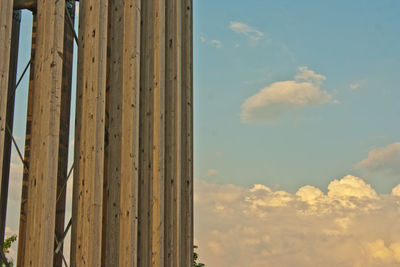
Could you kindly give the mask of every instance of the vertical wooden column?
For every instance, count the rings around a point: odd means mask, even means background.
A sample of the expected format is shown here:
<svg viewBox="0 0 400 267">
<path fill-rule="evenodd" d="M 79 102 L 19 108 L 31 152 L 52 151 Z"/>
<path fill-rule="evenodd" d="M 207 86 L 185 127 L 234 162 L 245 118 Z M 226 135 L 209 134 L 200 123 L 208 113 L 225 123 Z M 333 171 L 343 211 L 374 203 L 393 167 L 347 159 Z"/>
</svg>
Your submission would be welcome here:
<svg viewBox="0 0 400 267">
<path fill-rule="evenodd" d="M 107 184 L 105 193 L 106 217 L 104 229 L 105 233 L 105 266 L 137 266 L 137 240 L 138 194 L 139 126 L 139 98 L 140 76 L 140 0 L 117 0 L 109 3 L 111 29 L 110 30 L 110 68 L 108 73 L 110 81 L 108 107 L 109 117 L 107 157 L 109 158 L 107 170 Z"/>
<path fill-rule="evenodd" d="M 73 40 L 74 33 L 69 24 L 67 14 L 65 13 L 64 24 L 64 39 L 63 56 L 62 77 L 61 106 L 60 108 L 61 112 L 59 129 L 60 133 L 59 138 L 59 153 L 57 179 L 57 189 L 56 210 L 55 231 L 56 239 L 60 240 L 64 233 L 65 208 L 66 206 L 66 191 L 68 160 L 69 138 L 70 115 L 71 99 L 72 71 L 74 39 Z M 70 16 L 73 24 L 75 15 L 75 3 L 72 1 L 66 1 L 67 8 L 65 10 Z M 53 266 L 57 266 L 62 267 L 63 265 L 62 253 L 63 247 L 62 245 L 60 252 L 54 255 L 54 262 Z M 54 251 L 58 245 L 56 241 Z"/>
<path fill-rule="evenodd" d="M 140 102 L 139 125 L 139 192 L 138 253 L 138 266 L 142 267 L 155 266 L 164 266 L 164 168 L 163 164 L 164 152 L 164 115 L 165 67 L 165 4 L 164 0 L 142 0 L 141 8 L 142 16 L 140 54 L 141 54 L 140 71 Z"/>
<path fill-rule="evenodd" d="M 29 88 L 27 110 L 26 132 L 25 137 L 24 164 L 27 168 L 24 168 L 23 172 L 22 185 L 21 197 L 20 218 L 19 226 L 18 243 L 17 263 L 17 267 L 23 266 L 25 255 L 25 249 L 27 221 L 27 209 L 29 178 L 29 170 L 28 172 L 31 147 L 32 119 L 33 114 L 34 92 L 34 79 L 35 59 L 36 41 L 37 19 L 37 14 L 33 13 L 32 29 L 31 58 L 30 73 Z"/>
<path fill-rule="evenodd" d="M 106 78 L 107 50 L 107 32 L 108 0 L 87 0 L 80 3 L 79 28 L 78 67 L 75 137 L 75 160 L 73 194 L 73 214 L 71 244 L 71 266 L 101 266 L 102 206 L 104 166 L 105 102 Z"/>
<path fill-rule="evenodd" d="M 3 163 L 5 155 L 5 144 L 7 108 L 8 93 L 10 58 L 11 39 L 12 33 L 12 28 L 13 4 L 13 0 L 2 0 L 0 7 L 0 76 L 0 173 L 3 173 L 3 168 L 8 168 L 8 166 L 3 166 Z M 2 202 L 4 198 L 3 193 L 7 189 L 2 187 L 6 185 L 0 180 L 0 199 Z M 0 240 L 0 246 L 4 242 L 2 237 Z M 0 213 L 5 213 L 5 210 L 1 210 Z M 4 232 L 4 230 L 0 228 L 0 232 Z M 8 186 L 8 180 L 7 182 L 7 188 Z M 0 218 L 2 220 L 6 218 Z"/>
<path fill-rule="evenodd" d="M 111 15 L 113 11 L 113 1 L 108 1 L 108 12 L 107 35 L 107 55 L 106 74 L 107 72 L 106 81 L 105 111 L 105 127 L 104 150 L 104 170 L 103 185 L 103 189 L 102 228 L 101 262 L 102 266 L 106 266 L 106 261 L 107 239 L 107 235 L 109 227 L 107 226 L 108 216 L 107 208 L 108 206 L 108 178 L 109 170 L 108 172 L 109 153 L 110 149 L 109 148 L 110 114 L 110 81 L 111 75 L 110 69 L 112 61 L 111 60 L 111 44 L 112 40 L 111 33 L 112 20 Z M 114 237 L 110 237 L 115 241 Z"/>
<path fill-rule="evenodd" d="M 180 20 L 180 0 L 167 0 L 166 3 L 166 62 L 165 75 L 166 79 L 165 106 L 165 156 L 164 160 L 165 170 L 165 260 L 165 266 L 172 267 L 178 266 L 179 246 L 179 230 L 178 210 L 180 179 L 180 155 L 181 149 L 179 140 L 180 138 L 180 102 L 179 102 L 181 86 L 180 67 L 180 30 L 179 26 Z"/>
<path fill-rule="evenodd" d="M 41 89 L 34 92 L 34 100 L 32 124 L 31 154 L 29 172 L 29 178 L 27 218 L 27 224 L 24 266 L 53 266 L 53 256 L 55 220 L 57 184 L 58 149 L 59 135 L 62 69 L 63 38 L 65 3 L 61 1 L 55 2 L 48 2 L 44 0 L 37 0 L 37 31 L 35 64 L 34 87 Z"/>
<path fill-rule="evenodd" d="M 15 95 L 14 92 L 16 82 L 19 40 L 21 13 L 20 11 L 15 11 L 13 15 L 12 24 L 12 32 L 9 70 L 8 85 L 7 104 L 5 121 L 7 126 L 12 131 L 13 127 Z M 1 176 L 2 174 L 0 189 L 0 247 L 3 243 L 5 233 L 8 193 L 11 154 L 12 141 L 7 129 L 4 138 L 3 159 Z M 0 266 L 2 265 L 2 261 L 0 258 Z"/>
<path fill-rule="evenodd" d="M 193 0 L 182 0 L 181 14 L 182 18 L 181 26 L 181 43 L 182 43 L 180 60 L 181 66 L 181 95 L 180 99 L 181 105 L 181 110 L 180 114 L 181 118 L 181 134 L 180 145 L 181 149 L 180 170 L 181 174 L 180 199 L 180 253 L 180 266 L 192 266 L 193 262 L 193 173 L 193 9 Z"/>
</svg>

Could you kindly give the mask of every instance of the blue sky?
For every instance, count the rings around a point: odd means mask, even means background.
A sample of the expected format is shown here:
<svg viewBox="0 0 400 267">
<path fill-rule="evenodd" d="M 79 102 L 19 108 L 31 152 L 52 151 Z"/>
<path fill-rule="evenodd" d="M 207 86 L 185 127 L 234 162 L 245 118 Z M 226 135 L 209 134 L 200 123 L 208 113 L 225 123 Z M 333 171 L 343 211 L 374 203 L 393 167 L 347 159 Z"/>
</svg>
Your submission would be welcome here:
<svg viewBox="0 0 400 267">
<path fill-rule="evenodd" d="M 396 1 L 248 1 L 200 0 L 195 2 L 195 147 L 196 177 L 202 179 L 209 169 L 217 170 L 218 174 L 208 178 L 220 183 L 231 183 L 245 185 L 261 183 L 291 191 L 297 190 L 301 185 L 309 184 L 325 188 L 332 179 L 342 177 L 348 173 L 362 175 L 380 192 L 389 192 L 399 181 L 399 177 L 382 173 L 367 173 L 353 167 L 359 162 L 366 158 L 370 150 L 397 142 L 400 138 L 400 113 L 398 85 L 400 81 L 400 40 L 399 19 L 400 3 Z M 241 106 L 246 99 L 275 82 L 292 80 L 302 65 L 326 77 L 320 89 L 329 93 L 334 101 L 314 106 L 297 108 L 271 123 L 261 124 L 244 123 L 240 121 Z M 235 31 L 234 24 L 243 27 Z M 249 32 L 243 32 L 244 24 Z"/>
</svg>

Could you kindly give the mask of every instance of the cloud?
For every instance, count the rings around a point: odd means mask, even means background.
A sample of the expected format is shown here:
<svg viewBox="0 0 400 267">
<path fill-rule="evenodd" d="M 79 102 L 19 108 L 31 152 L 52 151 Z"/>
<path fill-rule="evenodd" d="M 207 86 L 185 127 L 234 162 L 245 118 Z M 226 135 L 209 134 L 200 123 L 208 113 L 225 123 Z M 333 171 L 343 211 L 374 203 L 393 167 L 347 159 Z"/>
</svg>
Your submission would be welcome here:
<svg viewBox="0 0 400 267">
<path fill-rule="evenodd" d="M 356 81 L 350 84 L 349 87 L 350 89 L 355 90 L 359 89 L 365 82 L 365 80 L 359 80 L 361 81 Z"/>
<path fill-rule="evenodd" d="M 22 162 L 18 156 L 17 153 L 12 153 L 10 165 L 10 172 L 8 197 L 10 201 L 13 201 L 18 204 L 21 199 L 21 190 L 22 184 L 23 170 L 24 168 Z"/>
<path fill-rule="evenodd" d="M 392 195 L 397 196 L 399 196 L 400 198 L 400 184 L 398 185 L 397 186 L 393 188 L 392 193 Z"/>
<path fill-rule="evenodd" d="M 222 48 L 223 46 L 221 41 L 219 40 L 210 40 L 208 43 L 211 45 L 216 47 L 217 48 Z"/>
<path fill-rule="evenodd" d="M 372 149 L 369 153 L 367 158 L 363 160 L 356 165 L 356 168 L 365 170 L 369 172 L 382 172 L 393 176 L 400 175 L 400 142 L 397 142 L 384 147 Z"/>
<path fill-rule="evenodd" d="M 204 36 L 200 36 L 200 40 L 201 42 L 209 45 L 214 47 L 218 49 L 221 49 L 223 46 L 222 42 L 219 40 L 209 40 L 205 37 Z"/>
<path fill-rule="evenodd" d="M 218 171 L 214 169 L 209 169 L 211 170 L 208 170 L 204 176 L 204 178 L 211 177 L 209 176 L 214 176 L 218 175 Z"/>
<path fill-rule="evenodd" d="M 320 89 L 326 77 L 311 70 L 304 66 L 299 68 L 299 73 L 295 76 L 293 80 L 277 82 L 271 84 L 245 100 L 241 107 L 241 121 L 247 123 L 270 123 L 275 121 L 289 112 L 302 107 L 318 106 L 332 101 L 332 96 L 327 92 Z"/>
<path fill-rule="evenodd" d="M 385 240 L 379 239 L 378 240 L 371 242 L 366 242 L 364 245 L 367 250 L 371 256 L 375 259 L 381 260 L 383 262 L 389 264 L 395 264 L 400 262 L 400 242 L 392 243 L 390 245 L 386 245 L 384 241 Z"/>
<path fill-rule="evenodd" d="M 400 185 L 396 187 L 391 195 L 380 195 L 362 179 L 349 174 L 341 179 L 333 180 L 329 185 L 326 193 L 315 187 L 308 185 L 302 187 L 294 194 L 280 190 L 276 191 L 262 184 L 254 185 L 251 189 L 229 184 L 219 185 L 197 180 L 195 186 L 195 233 L 200 261 L 211 267 L 228 265 L 234 267 L 262 267 L 267 266 L 288 267 L 325 266 L 329 267 L 344 266 L 380 267 L 397 266 L 400 261 Z"/>
<path fill-rule="evenodd" d="M 359 82 L 353 82 L 355 83 L 351 83 L 349 86 L 350 88 L 354 90 L 359 88 L 361 85 L 361 83 Z"/>
<path fill-rule="evenodd" d="M 230 23 L 230 29 L 236 33 L 241 34 L 247 36 L 250 40 L 255 41 L 257 41 L 261 39 L 264 35 L 262 32 L 242 22 L 238 22 L 232 21 Z"/>
</svg>

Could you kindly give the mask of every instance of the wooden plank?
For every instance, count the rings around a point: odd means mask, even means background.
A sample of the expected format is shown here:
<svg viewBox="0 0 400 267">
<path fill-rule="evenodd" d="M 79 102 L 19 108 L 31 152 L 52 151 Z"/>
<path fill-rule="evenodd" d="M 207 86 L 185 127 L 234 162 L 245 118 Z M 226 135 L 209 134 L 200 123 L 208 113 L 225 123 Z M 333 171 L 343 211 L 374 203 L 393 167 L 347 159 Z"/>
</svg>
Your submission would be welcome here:
<svg viewBox="0 0 400 267">
<path fill-rule="evenodd" d="M 65 13 L 64 24 L 64 40 L 63 55 L 62 78 L 60 117 L 59 132 L 60 130 L 59 141 L 59 153 L 57 179 L 57 193 L 56 208 L 55 233 L 57 240 L 61 239 L 64 233 L 65 209 L 66 201 L 68 162 L 69 136 L 71 97 L 72 73 L 74 39 L 74 34 L 69 24 L 67 14 Z M 63 249 L 63 245 L 58 253 L 54 255 L 54 267 L 63 267 L 63 262 L 62 255 Z M 66 7 L 66 13 L 68 11 L 73 23 L 75 16 L 75 3 L 72 1 L 66 1 L 67 9 Z M 55 241 L 54 251 L 58 245 Z"/>
<path fill-rule="evenodd" d="M 165 157 L 164 161 L 165 167 L 165 266 L 170 267 L 178 266 L 179 239 L 178 234 L 178 195 L 180 183 L 180 171 L 178 165 L 180 166 L 180 145 L 179 141 L 180 115 L 179 99 L 181 86 L 180 85 L 181 80 L 180 73 L 180 64 L 179 60 L 180 54 L 180 34 L 179 23 L 180 19 L 179 4 L 180 0 L 170 0 L 166 2 L 166 70 L 165 117 Z"/>
<path fill-rule="evenodd" d="M 32 10 L 32 11 L 36 9 L 37 1 L 38 0 L 14 0 L 14 9 L 16 10 L 23 9 L 27 9 Z"/>
<path fill-rule="evenodd" d="M 153 266 L 164 266 L 164 234 L 164 168 L 163 164 L 164 152 L 164 101 L 165 79 L 165 0 L 142 0 L 141 8 L 142 14 L 141 36 L 140 93 L 139 136 L 139 201 L 138 244 L 138 266 L 144 267 Z"/>
<path fill-rule="evenodd" d="M 164 228 L 165 222 L 164 214 L 165 204 L 164 200 L 165 196 L 165 172 L 164 168 L 165 146 L 165 62 L 165 0 L 156 0 L 153 7 L 154 27 L 153 45 L 154 47 L 154 63 L 153 85 L 154 89 L 153 102 L 154 107 L 153 114 L 153 163 L 151 192 L 152 200 L 151 206 L 153 215 L 152 222 L 152 266 L 157 267 L 165 266 L 164 243 Z"/>
<path fill-rule="evenodd" d="M 32 121 L 33 112 L 34 96 L 34 76 L 35 60 L 36 42 L 37 20 L 37 15 L 35 12 L 33 15 L 32 27 L 31 60 L 30 71 L 29 90 L 28 95 L 27 114 L 26 129 L 25 140 L 24 159 L 25 165 L 29 168 L 31 145 Z M 19 225 L 18 244 L 17 263 L 17 267 L 23 266 L 25 255 L 25 248 L 27 225 L 27 206 L 28 196 L 29 174 L 28 169 L 24 168 L 23 172 L 22 187 L 21 196 L 20 219 Z"/>
<path fill-rule="evenodd" d="M 14 111 L 15 96 L 14 92 L 16 81 L 17 71 L 19 38 L 21 14 L 19 11 L 15 11 L 13 16 L 12 23 L 12 35 L 11 42 L 10 59 L 8 83 L 8 90 L 7 99 L 8 97 L 6 112 L 6 124 L 12 132 L 13 127 Z M 3 164 L 2 173 L 2 178 L 0 188 L 0 246 L 3 244 L 5 232 L 6 222 L 6 218 L 8 193 L 10 166 L 12 142 L 11 137 L 7 132 L 4 137 Z M 2 261 L 0 258 L 0 266 L 2 265 Z"/>
<path fill-rule="evenodd" d="M 111 15 L 112 11 L 113 1 L 109 1 L 108 6 L 108 12 L 107 35 L 107 55 L 106 74 L 107 72 L 106 80 L 105 121 L 105 127 L 104 160 L 104 170 L 103 187 L 103 191 L 102 228 L 102 236 L 101 253 L 102 257 L 101 262 L 102 266 L 106 266 L 106 262 L 107 238 L 107 222 L 108 210 L 107 212 L 108 200 L 107 202 L 108 194 L 107 192 L 108 188 L 108 178 L 109 144 L 109 128 L 110 123 L 109 120 L 110 98 L 110 84 L 111 48 L 111 44 L 112 40 L 111 35 Z"/>
<path fill-rule="evenodd" d="M 193 0 L 182 0 L 182 5 L 181 10 L 182 14 L 181 31 L 182 38 L 181 59 L 181 81 L 182 85 L 181 96 L 181 153 L 180 166 L 181 177 L 180 218 L 180 266 L 192 266 L 193 262 L 193 8 Z"/>
<path fill-rule="evenodd" d="M 8 168 L 8 166 L 3 166 L 5 154 L 6 116 L 7 110 L 8 90 L 9 78 L 10 56 L 12 29 L 13 4 L 13 0 L 2 0 L 0 7 L 0 75 L 0 173 L 3 173 L 3 168 Z M 3 180 L 0 183 L 0 192 L 4 192 L 6 188 L 3 188 Z M 0 241 L 0 245 L 3 243 L 3 237 Z M 0 212 L 5 213 L 5 209 Z M 2 232 L 4 230 L 0 230 Z M 8 182 L 7 185 L 8 188 Z"/>
<path fill-rule="evenodd" d="M 75 138 L 75 167 L 74 171 L 72 229 L 71 244 L 71 266 L 101 266 L 102 209 L 104 166 L 105 111 L 106 72 L 107 56 L 107 32 L 108 0 L 88 0 L 80 2 L 79 27 L 78 72 Z"/>
<path fill-rule="evenodd" d="M 108 160 L 108 176 L 105 199 L 107 207 L 105 237 L 106 241 L 105 266 L 132 266 L 137 266 L 137 236 L 138 192 L 139 124 L 140 50 L 140 0 L 120 0 L 109 3 L 111 29 L 110 30 L 110 69 L 108 73 L 110 81 L 109 97 L 109 133 L 107 153 Z"/>
<path fill-rule="evenodd" d="M 34 87 L 42 89 L 34 91 L 34 99 L 35 103 L 33 107 L 31 156 L 30 161 L 27 218 L 27 225 L 24 266 L 51 266 L 53 262 L 54 233 L 56 208 L 55 204 L 57 189 L 56 179 L 53 178 L 57 176 L 60 109 L 62 70 L 63 37 L 65 1 L 50 2 L 38 0 L 37 27 Z"/>
</svg>

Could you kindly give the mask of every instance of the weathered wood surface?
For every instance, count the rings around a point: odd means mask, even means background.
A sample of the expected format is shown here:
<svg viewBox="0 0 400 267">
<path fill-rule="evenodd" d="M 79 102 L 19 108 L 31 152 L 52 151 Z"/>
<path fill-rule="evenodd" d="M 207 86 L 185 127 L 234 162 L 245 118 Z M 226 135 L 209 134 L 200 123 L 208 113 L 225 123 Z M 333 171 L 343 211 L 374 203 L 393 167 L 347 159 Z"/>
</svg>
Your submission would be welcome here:
<svg viewBox="0 0 400 267">
<path fill-rule="evenodd" d="M 107 156 L 109 160 L 107 169 L 107 184 L 104 198 L 106 207 L 105 244 L 105 266 L 137 266 L 137 240 L 138 194 L 139 124 L 140 36 L 140 0 L 120 0 L 111 2 L 109 7 L 110 15 L 110 64 L 108 73 L 110 81 L 108 107 L 108 137 Z"/>
<path fill-rule="evenodd" d="M 164 266 L 164 168 L 163 164 L 164 152 L 164 101 L 165 79 L 165 2 L 162 0 L 142 0 L 141 8 L 142 12 L 141 39 L 140 88 L 139 140 L 139 211 L 138 234 L 138 266 L 144 267 L 151 266 Z"/>
<path fill-rule="evenodd" d="M 29 188 L 27 214 L 27 227 L 26 236 L 24 266 L 53 266 L 54 230 L 55 222 L 57 183 L 55 177 L 57 177 L 59 132 L 62 71 L 63 37 L 65 1 L 51 2 L 40 0 L 38 2 L 35 64 L 34 87 L 41 89 L 34 92 L 35 103 L 33 107 L 31 149 L 29 173 Z"/>
<path fill-rule="evenodd" d="M 0 76 L 0 173 L 3 173 L 3 168 L 8 168 L 8 166 L 3 166 L 3 163 L 6 151 L 5 150 L 6 124 L 7 110 L 8 90 L 9 78 L 10 56 L 12 29 L 13 4 L 13 0 L 2 0 L 0 7 Z M 3 185 L 3 181 L 0 181 L 0 195 L 7 189 L 2 186 L 7 186 L 8 188 L 8 183 Z M 3 242 L 3 237 L 0 241 L 0 246 Z M 0 196 L 2 200 L 3 197 L 4 196 Z M 2 210 L 1 213 L 6 212 Z M 1 228 L 0 230 L 2 233 L 3 231 Z"/>
<path fill-rule="evenodd" d="M 19 226 L 18 243 L 17 263 L 17 267 L 23 266 L 25 255 L 25 249 L 27 225 L 27 209 L 29 177 L 29 173 L 28 171 L 30 159 L 31 144 L 32 122 L 33 111 L 34 95 L 34 80 L 35 58 L 36 42 L 37 20 L 37 14 L 33 14 L 32 29 L 31 54 L 30 76 L 29 81 L 29 89 L 28 96 L 27 113 L 26 130 L 25 139 L 24 160 L 24 164 L 27 168 L 24 168 L 23 172 L 22 185 L 21 197 L 20 218 Z"/>
<path fill-rule="evenodd" d="M 73 198 L 73 219 L 71 257 L 71 266 L 123 266 L 158 267 L 165 266 L 182 267 L 191 266 L 193 261 L 193 63 L 192 0 L 88 0 L 81 3 L 80 10 L 77 93 L 75 132 L 75 160 Z M 54 230 L 59 238 L 62 233 L 64 224 L 66 161 L 68 154 L 68 127 L 70 92 L 70 77 L 72 33 L 65 24 L 60 34 L 50 33 L 50 44 L 55 44 L 54 37 L 66 32 L 64 50 L 57 55 L 64 60 L 62 87 L 60 75 L 57 101 L 43 101 L 55 95 L 35 88 L 44 88 L 44 81 L 37 76 L 48 70 L 42 53 L 39 60 L 33 62 L 31 73 L 34 78 L 30 85 L 25 158 L 32 167 L 29 176 L 25 175 L 21 209 L 21 225 L 23 230 L 20 236 L 22 262 L 47 265 L 51 260 L 44 261 L 41 256 L 34 260 L 28 248 L 31 244 L 37 244 L 44 256 L 44 247 L 49 245 L 40 242 L 35 229 L 52 241 L 50 250 L 54 249 Z M 54 178 L 58 173 L 58 183 L 45 178 L 46 183 L 34 183 L 42 172 L 45 177 L 55 170 Z M 39 22 L 44 20 L 39 16 L 52 7 L 39 6 L 37 18 Z M 35 135 L 44 137 L 46 149 L 39 153 L 37 148 L 43 146 Z M 55 196 L 61 196 L 57 205 L 57 215 L 52 215 L 56 208 Z M 40 219 L 46 213 L 52 222 L 48 223 Z M 56 12 L 46 15 L 46 19 L 62 15 Z M 41 163 L 32 159 L 35 154 L 43 158 Z M 35 54 L 35 36 L 33 36 L 32 54 Z M 62 258 L 56 257 L 54 262 L 58 267 Z M 37 203 L 42 203 L 46 209 L 39 210 Z M 53 231 L 53 238 L 46 232 L 50 227 Z M 39 192 L 51 192 L 43 196 L 38 196 Z M 48 129 L 49 135 L 42 136 Z M 50 23 L 47 28 L 54 30 Z M 59 6 L 58 2 L 49 6 Z M 51 160 L 49 154 L 56 155 Z M 42 108 L 48 112 L 39 112 Z"/>
<path fill-rule="evenodd" d="M 181 174 L 180 199 L 180 225 L 179 229 L 180 243 L 180 266 L 192 266 L 193 262 L 193 8 L 193 0 L 182 0 L 182 5 L 181 10 L 182 14 L 181 33 L 181 41 L 182 45 L 181 52 L 181 95 L 180 99 L 181 103 L 181 121 L 180 125 L 181 135 L 180 144 L 181 149 L 180 170 Z"/>
<path fill-rule="evenodd" d="M 105 112 L 106 70 L 107 56 L 107 32 L 108 0 L 88 0 L 80 2 L 79 28 L 78 66 L 75 135 L 75 160 L 73 191 L 73 204 L 71 246 L 71 266 L 101 266 L 102 209 L 103 195 Z"/>
<path fill-rule="evenodd" d="M 57 178 L 57 191 L 56 208 L 55 229 L 55 233 L 57 241 L 54 245 L 54 251 L 57 247 L 57 243 L 63 236 L 64 232 L 65 218 L 66 196 L 67 189 L 66 185 L 67 181 L 68 163 L 69 135 L 71 99 L 72 71 L 73 58 L 74 36 L 73 30 L 71 28 L 68 21 L 67 13 L 65 13 L 64 24 L 64 40 L 63 55 L 62 78 L 61 99 L 59 133 L 59 152 Z M 56 254 L 54 256 L 54 267 L 63 267 L 63 262 L 62 254 L 63 252 L 63 246 L 61 246 L 61 250 Z M 66 2 L 67 7 L 65 12 L 69 12 L 73 23 L 74 22 L 75 4 L 72 0 Z"/>
<path fill-rule="evenodd" d="M 179 209 L 178 205 L 179 201 L 180 173 L 180 154 L 181 150 L 180 143 L 180 126 L 181 122 L 180 117 L 181 113 L 180 102 L 181 79 L 180 64 L 180 31 L 179 27 L 180 19 L 180 0 L 170 0 L 166 2 L 166 58 L 165 62 L 166 66 L 165 71 L 166 80 L 165 97 L 165 155 L 164 159 L 165 169 L 165 255 L 165 266 L 172 267 L 178 266 L 179 246 L 178 217 Z"/>
<path fill-rule="evenodd" d="M 14 117 L 14 108 L 15 98 L 14 91 L 16 82 L 18 57 L 18 50 L 20 26 L 20 12 L 16 11 L 13 16 L 12 23 L 12 32 L 10 56 L 9 69 L 7 102 L 5 122 L 7 126 L 12 132 Z M 3 243 L 5 234 L 8 192 L 10 168 L 12 141 L 7 129 L 4 136 L 3 159 L 0 186 L 0 247 Z M 2 265 L 2 261 L 0 258 L 0 266 Z"/>
</svg>

